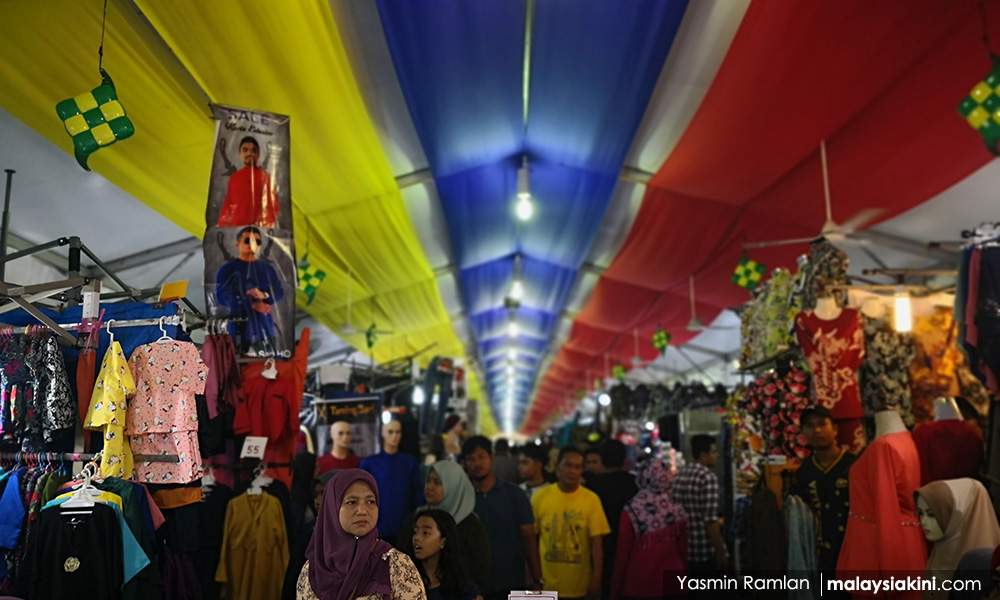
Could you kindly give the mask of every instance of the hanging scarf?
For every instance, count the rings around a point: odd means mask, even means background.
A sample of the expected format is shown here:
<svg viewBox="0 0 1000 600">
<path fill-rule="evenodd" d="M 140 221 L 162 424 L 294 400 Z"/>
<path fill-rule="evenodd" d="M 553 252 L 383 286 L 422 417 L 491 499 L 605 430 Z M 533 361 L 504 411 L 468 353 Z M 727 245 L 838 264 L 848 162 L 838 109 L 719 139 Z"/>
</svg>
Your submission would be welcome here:
<svg viewBox="0 0 1000 600">
<path fill-rule="evenodd" d="M 966 552 L 974 549 L 1000 546 L 1000 528 L 988 493 L 981 483 L 970 478 L 930 482 L 913 493 L 923 498 L 933 513 L 944 535 L 942 539 L 935 543 L 927 564 L 928 573 L 933 571 L 953 573 Z"/>
<path fill-rule="evenodd" d="M 454 461 L 442 460 L 431 465 L 430 469 L 436 472 L 441 479 L 445 499 L 438 505 L 429 505 L 419 508 L 418 513 L 431 509 L 438 509 L 447 511 L 454 519 L 458 525 L 475 510 L 475 491 L 469 478 L 462 467 Z"/>
<path fill-rule="evenodd" d="M 369 485 L 375 496 L 376 504 L 380 503 L 378 487 L 372 475 L 360 469 L 348 469 L 338 473 L 327 483 L 314 532 L 306 553 L 309 564 L 309 580 L 313 591 L 320 600 L 350 600 L 377 592 L 389 597 L 391 593 L 389 570 L 389 562 L 381 557 L 393 547 L 387 542 L 379 540 L 377 528 L 373 528 L 364 536 L 359 538 L 346 532 L 341 526 L 339 512 L 348 488 L 357 481 L 363 481 Z"/>
<path fill-rule="evenodd" d="M 672 479 L 669 466 L 659 459 L 651 459 L 644 462 L 639 466 L 636 481 L 639 491 L 625 507 L 630 518 L 641 548 L 661 539 L 670 539 L 687 528 L 686 514 L 681 506 L 671 502 L 669 495 Z"/>
</svg>

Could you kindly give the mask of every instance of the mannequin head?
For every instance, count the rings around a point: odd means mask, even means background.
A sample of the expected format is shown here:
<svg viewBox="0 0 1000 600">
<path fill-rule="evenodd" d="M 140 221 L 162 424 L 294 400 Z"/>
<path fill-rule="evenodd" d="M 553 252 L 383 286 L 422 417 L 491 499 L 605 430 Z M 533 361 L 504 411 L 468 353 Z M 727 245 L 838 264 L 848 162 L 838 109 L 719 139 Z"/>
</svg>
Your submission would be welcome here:
<svg viewBox="0 0 1000 600">
<path fill-rule="evenodd" d="M 917 509 L 916 513 L 918 517 L 926 539 L 929 541 L 934 542 L 941 540 L 944 536 L 943 529 L 929 506 L 923 496 L 917 493 L 916 503 Z"/>
<path fill-rule="evenodd" d="M 333 446 L 333 452 L 337 454 L 345 454 L 349 451 L 352 438 L 351 433 L 351 428 L 349 423 L 345 421 L 337 421 L 330 426 L 330 433 Z"/>
<path fill-rule="evenodd" d="M 388 454 L 394 454 L 398 451 L 402 436 L 402 427 L 400 422 L 392 419 L 389 423 L 382 426 L 381 432 L 383 448 Z"/>
</svg>

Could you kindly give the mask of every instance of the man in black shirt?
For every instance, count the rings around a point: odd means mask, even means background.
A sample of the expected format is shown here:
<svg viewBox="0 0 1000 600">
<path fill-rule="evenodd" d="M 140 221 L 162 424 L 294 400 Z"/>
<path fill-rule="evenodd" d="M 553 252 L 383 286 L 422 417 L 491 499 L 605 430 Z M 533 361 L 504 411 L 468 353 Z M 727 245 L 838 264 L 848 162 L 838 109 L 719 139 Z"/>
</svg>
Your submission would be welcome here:
<svg viewBox="0 0 1000 600">
<path fill-rule="evenodd" d="M 856 457 L 839 446 L 836 440 L 838 428 L 829 410 L 821 406 L 810 406 L 803 410 L 800 417 L 801 432 L 812 452 L 811 457 L 805 460 L 798 469 L 796 493 L 803 499 L 817 517 L 817 541 L 818 567 L 821 572 L 832 574 L 836 569 L 837 561 L 846 530 L 849 507 L 848 472 Z"/>
<path fill-rule="evenodd" d="M 638 492 L 635 476 L 625 470 L 626 448 L 622 443 L 616 440 L 608 440 L 600 446 L 600 457 L 603 464 L 603 472 L 599 474 L 586 473 L 585 486 L 597 494 L 600 499 L 611 530 L 610 534 L 603 538 L 603 551 L 604 555 L 602 583 L 602 598 L 610 598 L 610 586 L 613 572 L 621 513 L 626 505 Z"/>
</svg>

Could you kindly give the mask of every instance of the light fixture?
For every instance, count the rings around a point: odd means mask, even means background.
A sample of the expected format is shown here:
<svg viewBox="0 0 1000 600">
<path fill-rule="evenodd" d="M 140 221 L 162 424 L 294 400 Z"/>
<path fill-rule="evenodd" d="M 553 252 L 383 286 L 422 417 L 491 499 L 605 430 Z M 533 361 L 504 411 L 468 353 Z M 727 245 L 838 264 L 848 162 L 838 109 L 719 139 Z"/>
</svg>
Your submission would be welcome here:
<svg viewBox="0 0 1000 600">
<path fill-rule="evenodd" d="M 611 404 L 611 400 L 610 396 L 606 393 L 601 393 L 598 398 L 600 406 L 605 407 L 609 406 Z"/>
<path fill-rule="evenodd" d="M 912 332 L 912 320 L 911 303 L 909 295 L 905 287 L 901 285 L 896 290 L 894 302 L 894 322 L 896 331 L 900 333 Z"/>
<path fill-rule="evenodd" d="M 520 221 L 529 221 L 533 215 L 534 208 L 530 198 L 520 198 L 517 203 L 515 208 L 517 217 Z"/>
<path fill-rule="evenodd" d="M 425 400 L 425 394 L 423 388 L 419 386 L 415 386 L 412 396 L 412 401 L 414 405 L 422 405 Z"/>
<path fill-rule="evenodd" d="M 652 421 L 648 421 L 645 425 L 645 428 L 650 431 L 654 431 L 655 425 Z"/>
<path fill-rule="evenodd" d="M 512 321 L 508 323 L 507 332 L 510 337 L 517 337 L 519 334 L 519 327 L 516 321 Z"/>
<path fill-rule="evenodd" d="M 512 284 L 510 293 L 510 297 L 515 300 L 519 301 L 523 298 L 524 292 L 523 284 L 520 279 L 515 279 Z"/>
<path fill-rule="evenodd" d="M 386 410 L 387 411 L 383 411 L 381 416 L 381 420 L 384 425 L 388 425 L 391 421 L 391 414 L 390 412 Z"/>
<path fill-rule="evenodd" d="M 508 354 L 507 355 L 510 360 L 515 360 L 517 357 L 517 351 L 513 348 L 512 348 L 508 350 Z"/>
<path fill-rule="evenodd" d="M 509 376 L 513 376 L 515 372 L 515 367 L 512 365 L 508 365 L 507 369 L 507 373 Z"/>
</svg>

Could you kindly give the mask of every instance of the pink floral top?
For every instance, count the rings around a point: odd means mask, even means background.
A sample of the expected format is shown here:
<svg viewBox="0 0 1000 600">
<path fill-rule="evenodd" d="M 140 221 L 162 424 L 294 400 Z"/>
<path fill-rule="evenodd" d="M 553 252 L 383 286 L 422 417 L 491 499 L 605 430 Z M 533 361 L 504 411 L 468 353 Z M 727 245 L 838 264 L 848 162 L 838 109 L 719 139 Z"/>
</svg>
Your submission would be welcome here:
<svg viewBox="0 0 1000 600">
<path fill-rule="evenodd" d="M 165 433 L 198 430 L 198 421 L 195 395 L 204 393 L 208 371 L 196 347 L 188 342 L 173 341 L 163 343 L 155 342 L 138 347 L 133 353 L 129 361 L 130 370 L 137 387 L 136 393 L 130 404 L 125 434 Z"/>
</svg>

